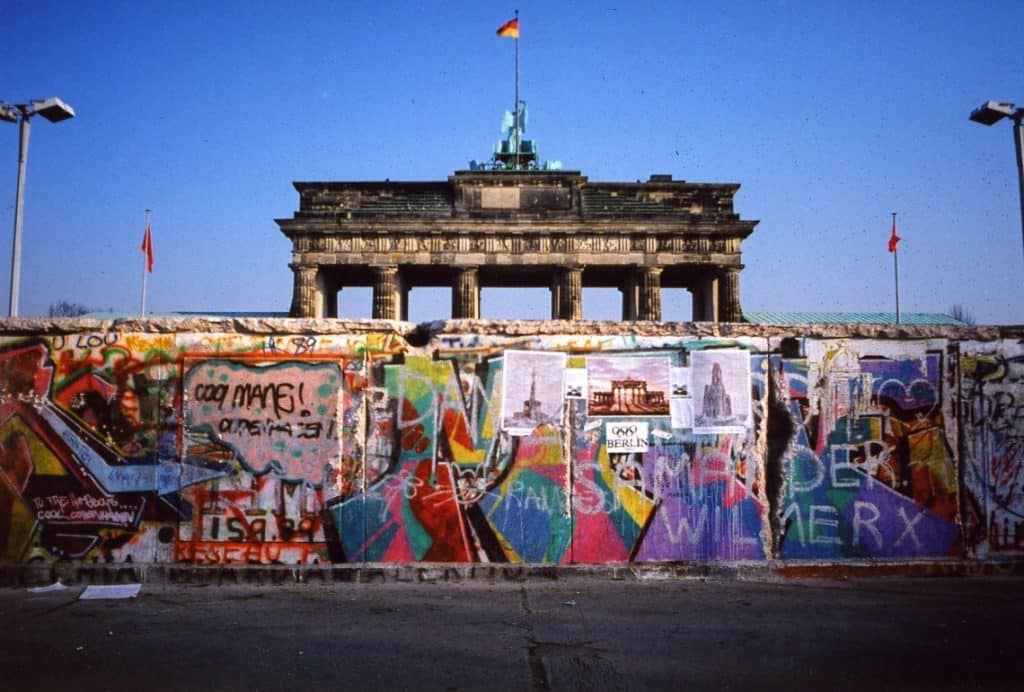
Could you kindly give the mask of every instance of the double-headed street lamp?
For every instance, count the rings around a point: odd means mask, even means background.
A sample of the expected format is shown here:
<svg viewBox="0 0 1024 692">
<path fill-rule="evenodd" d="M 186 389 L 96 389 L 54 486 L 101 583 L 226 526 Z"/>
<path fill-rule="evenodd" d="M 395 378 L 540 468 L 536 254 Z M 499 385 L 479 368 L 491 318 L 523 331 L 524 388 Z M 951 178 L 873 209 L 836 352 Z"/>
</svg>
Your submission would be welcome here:
<svg viewBox="0 0 1024 692">
<path fill-rule="evenodd" d="M 48 99 L 33 101 L 27 104 L 12 105 L 0 102 L 0 119 L 14 123 L 20 121 L 18 170 L 11 269 L 9 315 L 15 318 L 18 314 L 18 295 L 20 275 L 20 265 L 22 218 L 25 173 L 28 149 L 30 125 L 28 120 L 34 115 L 40 115 L 52 122 L 57 122 L 74 117 L 74 110 L 60 99 L 53 97 Z"/>
<path fill-rule="evenodd" d="M 1024 118 L 1024 108 L 1017 108 L 1011 103 L 1005 103 L 989 100 L 970 113 L 970 120 L 989 126 L 1005 118 L 1011 118 L 1015 124 L 1013 128 L 1018 172 L 1019 196 L 1021 208 L 1021 217 L 1022 237 L 1024 237 L 1024 128 L 1021 123 Z"/>
</svg>

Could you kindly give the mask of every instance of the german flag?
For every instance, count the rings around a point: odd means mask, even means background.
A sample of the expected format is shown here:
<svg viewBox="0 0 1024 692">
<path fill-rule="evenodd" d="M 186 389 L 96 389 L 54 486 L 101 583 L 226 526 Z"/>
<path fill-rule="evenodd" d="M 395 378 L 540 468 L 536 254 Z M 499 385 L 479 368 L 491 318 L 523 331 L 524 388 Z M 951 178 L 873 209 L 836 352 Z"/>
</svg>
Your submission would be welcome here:
<svg viewBox="0 0 1024 692">
<path fill-rule="evenodd" d="M 504 23 L 496 32 L 497 36 L 502 37 L 509 37 L 517 39 L 519 38 L 519 21 L 517 17 Z"/>
</svg>

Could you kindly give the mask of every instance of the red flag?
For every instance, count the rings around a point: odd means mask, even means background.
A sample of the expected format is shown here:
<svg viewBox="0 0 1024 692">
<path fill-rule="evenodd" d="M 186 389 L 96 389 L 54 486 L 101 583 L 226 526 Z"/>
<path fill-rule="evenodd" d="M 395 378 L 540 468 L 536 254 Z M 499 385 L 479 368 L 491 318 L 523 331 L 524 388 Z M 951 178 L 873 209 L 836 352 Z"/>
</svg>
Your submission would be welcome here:
<svg viewBox="0 0 1024 692">
<path fill-rule="evenodd" d="M 519 38 L 519 25 L 518 18 L 515 18 L 506 22 L 497 30 L 496 34 L 500 37 L 509 37 L 517 39 Z"/>
<path fill-rule="evenodd" d="M 147 223 L 143 239 L 141 249 L 146 256 L 146 265 L 148 273 L 152 273 L 154 262 L 154 252 L 150 226 L 147 220 Z"/>
<path fill-rule="evenodd" d="M 896 252 L 898 243 L 901 239 L 897 234 L 896 229 L 896 221 L 894 215 L 893 219 L 891 236 L 888 242 L 888 249 L 890 253 Z"/>
</svg>

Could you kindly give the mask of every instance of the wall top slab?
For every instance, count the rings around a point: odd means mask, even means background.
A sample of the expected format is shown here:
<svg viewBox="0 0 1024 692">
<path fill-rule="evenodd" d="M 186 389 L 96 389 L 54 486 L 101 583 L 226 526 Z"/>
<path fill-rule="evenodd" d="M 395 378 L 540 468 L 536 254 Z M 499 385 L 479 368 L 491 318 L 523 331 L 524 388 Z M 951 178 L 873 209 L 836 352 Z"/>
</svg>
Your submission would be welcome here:
<svg viewBox="0 0 1024 692">
<path fill-rule="evenodd" d="M 417 324 L 405 321 L 240 317 L 158 317 L 145 319 L 133 318 L 107 319 L 79 318 L 17 318 L 0 320 L 0 336 L 31 336 L 96 332 L 113 332 L 167 334 L 207 333 L 270 334 L 354 334 L 386 333 L 423 344 L 438 336 L 464 334 L 508 336 L 555 335 L 660 337 L 687 336 L 706 338 L 772 337 L 858 339 L 938 339 L 987 341 L 1004 338 L 1024 338 L 1024 325 L 1002 326 L 895 325 L 889 324 L 841 324 L 774 325 L 738 323 L 683 323 L 547 320 L 446 320 Z"/>
</svg>

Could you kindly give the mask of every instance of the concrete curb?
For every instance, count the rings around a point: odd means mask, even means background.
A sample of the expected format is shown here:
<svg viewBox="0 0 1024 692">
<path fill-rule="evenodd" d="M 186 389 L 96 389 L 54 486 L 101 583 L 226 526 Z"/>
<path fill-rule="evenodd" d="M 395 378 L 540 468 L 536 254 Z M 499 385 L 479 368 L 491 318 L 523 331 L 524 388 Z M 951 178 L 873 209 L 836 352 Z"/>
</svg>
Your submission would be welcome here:
<svg viewBox="0 0 1024 692">
<path fill-rule="evenodd" d="M 780 562 L 618 564 L 582 565 L 506 564 L 447 564 L 385 564 L 375 563 L 290 566 L 284 565 L 234 565 L 90 564 L 67 562 L 0 565 L 0 587 L 14 588 L 40 586 L 60 581 L 67 585 L 146 583 L 169 585 L 220 586 L 224 585 L 283 586 L 303 584 L 322 585 L 353 583 L 432 583 L 561 581 L 584 578 L 627 581 L 812 579 L 865 579 L 887 577 L 939 577 L 1024 576 L 1024 559 L 977 561 L 958 560 L 886 562 L 875 561 L 832 563 L 794 561 Z"/>
</svg>

